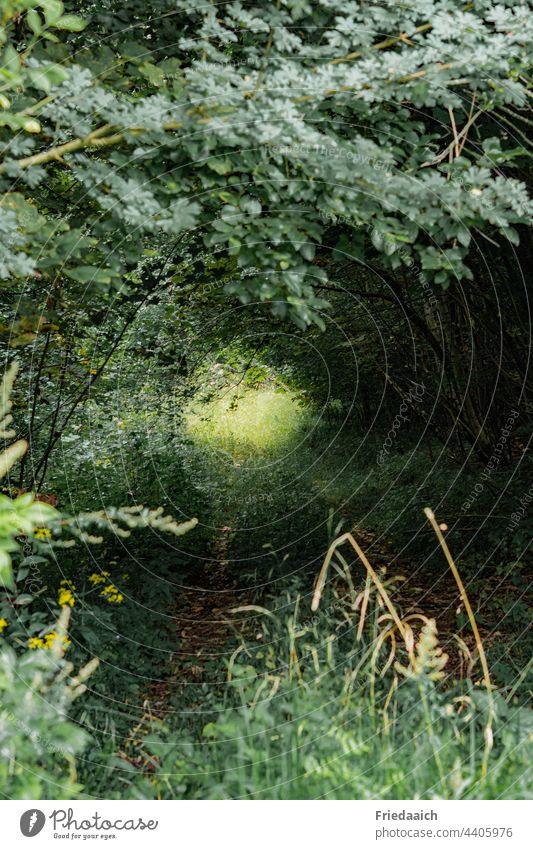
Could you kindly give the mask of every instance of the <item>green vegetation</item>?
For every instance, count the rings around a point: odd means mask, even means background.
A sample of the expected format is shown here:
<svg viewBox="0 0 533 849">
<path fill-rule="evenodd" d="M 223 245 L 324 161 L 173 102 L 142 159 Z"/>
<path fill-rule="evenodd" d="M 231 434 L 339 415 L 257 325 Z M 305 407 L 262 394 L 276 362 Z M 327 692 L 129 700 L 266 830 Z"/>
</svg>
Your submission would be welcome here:
<svg viewBox="0 0 533 849">
<path fill-rule="evenodd" d="M 194 407 L 185 417 L 187 428 L 197 443 L 201 445 L 207 450 L 216 447 L 220 450 L 237 458 L 242 457 L 252 458 L 259 452 L 264 455 L 274 452 L 278 453 L 290 442 L 290 438 L 299 427 L 302 412 L 296 405 L 295 399 L 285 392 L 266 389 L 259 391 L 226 392 L 226 396 L 218 397 L 209 403 Z"/>
<path fill-rule="evenodd" d="M 263 799 L 530 798 L 533 733 L 531 641 L 531 433 L 530 311 L 526 284 L 532 249 L 530 230 L 531 17 L 525 3 L 489 0 L 462 7 L 449 0 L 423 0 L 416 5 L 328 2 L 189 4 L 184 2 L 1 0 L 0 9 L 0 346 L 3 358 L 0 392 L 0 729 L 0 794 L 12 798 L 258 798 Z"/>
</svg>

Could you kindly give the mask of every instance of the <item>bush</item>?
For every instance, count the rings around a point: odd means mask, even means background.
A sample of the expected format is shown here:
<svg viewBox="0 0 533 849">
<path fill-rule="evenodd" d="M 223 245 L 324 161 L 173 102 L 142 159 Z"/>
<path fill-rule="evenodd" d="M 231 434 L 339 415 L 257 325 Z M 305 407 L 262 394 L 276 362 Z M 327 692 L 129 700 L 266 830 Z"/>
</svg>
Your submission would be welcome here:
<svg viewBox="0 0 533 849">
<path fill-rule="evenodd" d="M 66 641 L 67 610 L 58 623 L 55 634 L 55 645 L 52 651 L 45 649 L 25 652 L 17 656 L 11 648 L 5 646 L 0 653 L 0 749 L 2 753 L 0 764 L 0 791 L 4 797 L 19 799 L 37 799 L 48 798 L 65 799 L 76 798 L 81 790 L 77 777 L 75 756 L 81 752 L 89 742 L 89 735 L 68 718 L 72 701 L 85 690 L 84 682 L 94 670 L 98 662 L 94 659 L 76 675 L 72 677 L 73 665 L 65 660 L 63 641 Z"/>
</svg>

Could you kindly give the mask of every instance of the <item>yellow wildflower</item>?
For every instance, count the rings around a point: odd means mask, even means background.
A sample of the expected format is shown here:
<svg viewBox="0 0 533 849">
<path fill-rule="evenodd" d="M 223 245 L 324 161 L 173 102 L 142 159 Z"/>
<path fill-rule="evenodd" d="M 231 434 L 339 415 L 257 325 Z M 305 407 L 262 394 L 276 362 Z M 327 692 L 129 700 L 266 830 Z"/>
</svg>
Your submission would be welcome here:
<svg viewBox="0 0 533 849">
<path fill-rule="evenodd" d="M 121 603 L 124 597 L 120 592 L 118 588 L 114 584 L 110 584 L 101 591 L 100 595 L 104 597 L 109 603 Z"/>
<path fill-rule="evenodd" d="M 60 582 L 60 586 L 58 594 L 58 602 L 61 608 L 68 606 L 73 607 L 75 603 L 75 599 L 73 592 L 76 588 L 72 581 L 65 579 Z"/>
<path fill-rule="evenodd" d="M 34 535 L 36 539 L 47 539 L 52 536 L 51 531 L 47 528 L 42 527 L 34 528 Z"/>
<path fill-rule="evenodd" d="M 7 620 L 4 619 L 6 618 L 0 618 L 0 634 L 8 625 L 8 624 Z"/>
<path fill-rule="evenodd" d="M 28 642 L 28 646 L 30 649 L 34 649 L 43 648 L 45 644 L 44 645 L 44 641 L 40 638 L 35 637 L 31 637 Z"/>
<path fill-rule="evenodd" d="M 106 579 L 110 576 L 110 572 L 104 571 L 101 573 L 94 573 L 90 575 L 88 580 L 95 586 L 99 584 L 104 583 Z"/>
<path fill-rule="evenodd" d="M 67 606 L 73 607 L 75 603 L 75 598 L 70 590 L 65 588 L 60 588 L 58 596 L 58 600 L 59 606 L 63 608 Z"/>
</svg>

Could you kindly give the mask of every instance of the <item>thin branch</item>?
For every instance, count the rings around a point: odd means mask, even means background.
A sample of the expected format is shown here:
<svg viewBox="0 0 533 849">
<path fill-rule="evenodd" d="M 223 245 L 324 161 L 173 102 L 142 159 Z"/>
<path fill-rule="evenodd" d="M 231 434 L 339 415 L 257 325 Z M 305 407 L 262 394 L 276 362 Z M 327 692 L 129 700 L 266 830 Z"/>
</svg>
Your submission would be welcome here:
<svg viewBox="0 0 533 849">
<path fill-rule="evenodd" d="M 59 383 L 57 391 L 57 402 L 50 426 L 48 444 L 39 463 L 32 476 L 35 491 L 39 492 L 45 477 L 48 464 L 48 460 L 53 446 L 55 444 L 56 426 L 61 407 L 61 395 L 65 383 L 71 351 L 70 347 L 66 346 L 64 360 L 61 370 Z M 42 468 L 42 474 L 39 483 L 37 483 L 37 477 Z"/>
<path fill-rule="evenodd" d="M 47 330 L 45 342 L 39 361 L 35 381 L 35 386 L 33 394 L 31 410 L 27 434 L 28 438 L 29 450 L 23 457 L 20 465 L 19 488 L 22 489 L 24 480 L 24 474 L 26 462 L 29 454 L 31 454 L 33 439 L 32 439 L 39 392 L 39 385 L 42 371 L 51 340 L 51 331 Z"/>
<path fill-rule="evenodd" d="M 318 291 L 329 291 L 351 295 L 355 295 L 364 298 L 385 300 L 394 303 L 398 303 L 398 299 L 395 297 L 386 293 L 368 292 L 329 285 L 315 285 L 312 287 Z"/>
<path fill-rule="evenodd" d="M 61 161 L 64 155 L 86 148 L 92 148 L 97 149 L 118 144 L 125 139 L 127 135 L 133 135 L 145 132 L 145 127 L 132 127 L 104 136 L 107 131 L 114 129 L 112 124 L 105 124 L 83 137 L 77 138 L 63 144 L 18 160 L 17 165 L 21 168 L 26 168 L 47 163 L 51 161 Z M 178 122 L 169 122 L 162 125 L 163 130 L 181 129 L 182 124 Z M 0 174 L 6 170 L 7 165 L 4 161 L 0 166 Z"/>
<path fill-rule="evenodd" d="M 369 50 L 381 50 L 394 45 L 400 42 L 408 43 L 411 38 L 417 34 L 424 32 L 433 28 L 433 24 L 427 23 L 417 27 L 410 35 L 403 33 L 396 37 L 391 37 L 386 39 L 371 46 Z M 335 59 L 328 62 L 329 65 L 335 65 L 351 61 L 360 58 L 365 54 L 361 51 L 356 51 Z"/>
<path fill-rule="evenodd" d="M 453 133 L 455 142 L 455 158 L 459 157 L 461 149 L 460 146 L 460 141 L 458 135 L 453 109 L 450 107 L 448 107 L 448 111 L 450 118 Z"/>
<path fill-rule="evenodd" d="M 476 101 L 476 94 L 473 94 L 472 100 L 469 112 L 467 121 L 470 121 L 472 117 Z M 462 153 L 468 137 L 468 130 L 464 135 L 462 142 L 460 142 L 459 147 L 459 155 Z"/>
<path fill-rule="evenodd" d="M 514 123 L 504 116 L 498 112 L 494 112 L 497 118 L 508 126 L 512 128 L 513 132 L 520 136 L 528 147 L 531 147 L 531 139 L 520 129 Z"/>
<path fill-rule="evenodd" d="M 432 165 L 438 164 L 444 160 L 449 154 L 450 150 L 453 150 L 453 148 L 456 143 L 455 137 L 450 144 L 433 160 L 431 162 L 425 163 L 421 166 L 422 168 L 429 167 Z M 480 109 L 473 115 L 469 119 L 461 131 L 457 135 L 457 139 L 460 140 L 465 137 L 471 127 L 484 110 Z"/>
</svg>

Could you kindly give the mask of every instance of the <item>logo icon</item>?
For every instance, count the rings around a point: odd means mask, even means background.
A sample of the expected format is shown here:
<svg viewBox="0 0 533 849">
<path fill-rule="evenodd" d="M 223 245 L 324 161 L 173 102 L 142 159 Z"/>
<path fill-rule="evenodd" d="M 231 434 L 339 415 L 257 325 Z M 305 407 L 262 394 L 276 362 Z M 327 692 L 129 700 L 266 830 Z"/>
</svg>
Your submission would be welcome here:
<svg viewBox="0 0 533 849">
<path fill-rule="evenodd" d="M 20 819 L 20 829 L 23 835 L 27 837 L 32 837 L 38 834 L 44 827 L 46 819 L 45 815 L 40 809 L 30 809 L 23 813 Z"/>
</svg>

